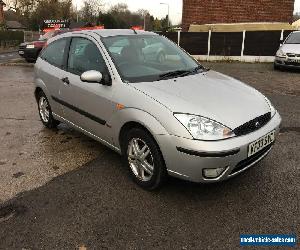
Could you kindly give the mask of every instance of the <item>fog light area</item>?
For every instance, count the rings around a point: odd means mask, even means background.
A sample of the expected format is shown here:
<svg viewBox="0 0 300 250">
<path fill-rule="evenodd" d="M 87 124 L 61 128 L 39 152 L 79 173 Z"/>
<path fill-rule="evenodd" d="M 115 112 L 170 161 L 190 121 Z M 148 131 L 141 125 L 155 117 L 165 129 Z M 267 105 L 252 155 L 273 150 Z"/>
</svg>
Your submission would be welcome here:
<svg viewBox="0 0 300 250">
<path fill-rule="evenodd" d="M 208 179 L 213 179 L 218 177 L 225 171 L 226 167 L 221 167 L 223 168 L 217 168 L 203 169 L 203 176 Z"/>
</svg>

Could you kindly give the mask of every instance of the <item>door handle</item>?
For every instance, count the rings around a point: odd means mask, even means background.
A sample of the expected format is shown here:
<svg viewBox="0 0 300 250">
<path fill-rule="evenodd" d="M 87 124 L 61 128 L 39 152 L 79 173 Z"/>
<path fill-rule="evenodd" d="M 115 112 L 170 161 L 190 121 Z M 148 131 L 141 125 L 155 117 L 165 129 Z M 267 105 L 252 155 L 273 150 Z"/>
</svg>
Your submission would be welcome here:
<svg viewBox="0 0 300 250">
<path fill-rule="evenodd" d="M 70 82 L 68 78 L 69 77 L 65 77 L 61 79 L 63 83 L 64 82 L 66 84 L 70 84 Z"/>
</svg>

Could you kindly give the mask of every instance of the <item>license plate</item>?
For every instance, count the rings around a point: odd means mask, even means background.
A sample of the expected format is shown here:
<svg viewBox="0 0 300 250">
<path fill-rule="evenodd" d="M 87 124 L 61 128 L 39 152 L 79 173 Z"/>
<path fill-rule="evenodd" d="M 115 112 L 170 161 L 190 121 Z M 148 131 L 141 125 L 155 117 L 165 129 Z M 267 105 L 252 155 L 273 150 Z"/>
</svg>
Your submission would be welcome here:
<svg viewBox="0 0 300 250">
<path fill-rule="evenodd" d="M 248 150 L 248 157 L 249 157 L 255 154 L 263 149 L 274 142 L 275 140 L 275 130 L 271 132 L 262 137 L 255 141 L 250 144 L 249 143 Z"/>
<path fill-rule="evenodd" d="M 295 63 L 300 63 L 300 59 L 288 59 L 288 62 Z"/>
<path fill-rule="evenodd" d="M 19 51 L 19 54 L 22 55 L 24 54 L 24 51 Z"/>
</svg>

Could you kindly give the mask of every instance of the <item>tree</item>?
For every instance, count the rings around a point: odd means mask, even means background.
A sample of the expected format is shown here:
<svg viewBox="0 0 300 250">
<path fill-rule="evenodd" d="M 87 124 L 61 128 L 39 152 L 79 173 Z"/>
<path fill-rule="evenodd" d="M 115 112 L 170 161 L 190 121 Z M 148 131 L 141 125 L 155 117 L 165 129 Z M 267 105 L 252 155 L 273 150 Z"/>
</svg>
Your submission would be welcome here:
<svg viewBox="0 0 300 250">
<path fill-rule="evenodd" d="M 81 11 L 80 12 L 81 19 L 86 22 L 95 23 L 96 23 L 99 16 L 104 5 L 102 1 L 103 0 L 85 0 L 84 3 L 84 5 Z"/>
</svg>

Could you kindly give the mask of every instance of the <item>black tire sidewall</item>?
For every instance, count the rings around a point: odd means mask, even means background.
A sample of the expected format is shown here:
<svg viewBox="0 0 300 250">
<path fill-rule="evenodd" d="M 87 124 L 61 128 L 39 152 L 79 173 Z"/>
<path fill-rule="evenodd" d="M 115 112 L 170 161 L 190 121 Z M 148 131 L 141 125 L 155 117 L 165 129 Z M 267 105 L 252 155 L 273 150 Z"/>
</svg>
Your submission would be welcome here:
<svg viewBox="0 0 300 250">
<path fill-rule="evenodd" d="M 138 128 L 134 128 L 129 130 L 124 137 L 121 147 L 122 147 L 122 154 L 123 160 L 127 167 L 130 176 L 136 184 L 147 190 L 153 190 L 158 188 L 162 185 L 166 178 L 167 174 L 165 165 L 164 160 L 160 151 L 159 147 L 154 139 L 150 133 L 142 129 Z M 142 181 L 137 178 L 132 171 L 129 165 L 127 153 L 129 143 L 132 138 L 138 138 L 142 140 L 146 143 L 150 150 L 153 158 L 154 164 L 154 173 L 149 181 Z"/>
<path fill-rule="evenodd" d="M 41 120 L 44 125 L 45 126 L 49 128 L 54 128 L 58 125 L 58 121 L 53 118 L 52 111 L 50 104 L 47 97 L 46 96 L 43 91 L 40 91 L 37 96 L 38 111 L 39 115 L 39 116 Z M 41 118 L 39 103 L 41 97 L 44 97 L 46 100 L 48 104 L 49 110 L 49 118 L 48 122 L 43 121 L 42 116 Z"/>
</svg>

